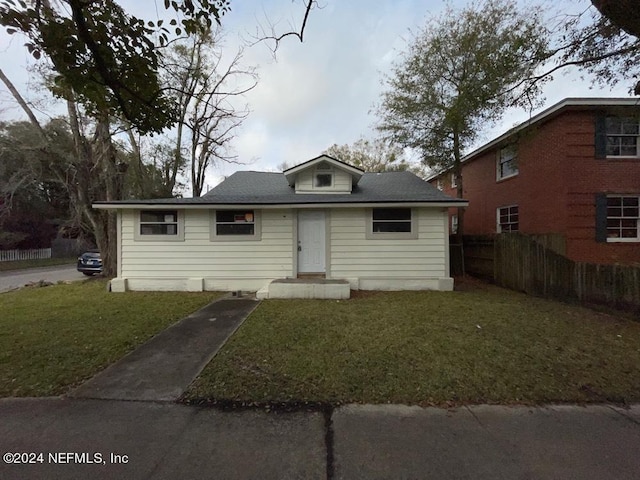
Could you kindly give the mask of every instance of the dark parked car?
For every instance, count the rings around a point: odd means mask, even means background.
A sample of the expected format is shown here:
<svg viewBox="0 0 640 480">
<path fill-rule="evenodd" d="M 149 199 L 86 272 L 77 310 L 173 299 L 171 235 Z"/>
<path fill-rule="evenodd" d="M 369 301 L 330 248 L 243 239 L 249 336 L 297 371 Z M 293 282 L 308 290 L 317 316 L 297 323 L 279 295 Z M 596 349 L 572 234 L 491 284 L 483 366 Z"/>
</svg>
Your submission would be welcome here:
<svg viewBox="0 0 640 480">
<path fill-rule="evenodd" d="M 102 261 L 100 253 L 98 250 L 89 250 L 78 257 L 77 270 L 81 272 L 85 275 L 90 276 L 101 273 L 102 271 Z"/>
</svg>

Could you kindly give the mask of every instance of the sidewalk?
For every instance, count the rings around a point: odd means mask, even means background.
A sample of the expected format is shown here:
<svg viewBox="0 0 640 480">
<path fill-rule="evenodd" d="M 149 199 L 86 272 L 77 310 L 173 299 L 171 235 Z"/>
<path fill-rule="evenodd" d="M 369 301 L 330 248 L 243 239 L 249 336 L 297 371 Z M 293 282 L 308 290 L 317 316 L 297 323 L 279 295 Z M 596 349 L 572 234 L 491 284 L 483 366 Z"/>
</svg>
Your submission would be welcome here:
<svg viewBox="0 0 640 480">
<path fill-rule="evenodd" d="M 70 397 L 83 398 L 158 401 L 173 401 L 178 398 L 259 303 L 252 298 L 234 299 L 224 298 L 215 301 L 163 331 L 70 393 Z"/>
<path fill-rule="evenodd" d="M 640 477 L 640 405 L 627 410 L 609 406 L 556 406 L 544 408 L 480 406 L 452 410 L 398 406 L 349 406 L 338 408 L 328 419 L 320 412 L 268 413 L 258 411 L 222 412 L 212 409 L 162 403 L 49 398 L 45 399 L 0 399 L 0 452 L 43 452 L 42 463 L 36 455 L 32 464 L 10 465 L 0 461 L 0 479 L 47 479 L 200 479 L 204 478 L 237 479 L 487 479 L 527 479 L 634 480 Z"/>
</svg>

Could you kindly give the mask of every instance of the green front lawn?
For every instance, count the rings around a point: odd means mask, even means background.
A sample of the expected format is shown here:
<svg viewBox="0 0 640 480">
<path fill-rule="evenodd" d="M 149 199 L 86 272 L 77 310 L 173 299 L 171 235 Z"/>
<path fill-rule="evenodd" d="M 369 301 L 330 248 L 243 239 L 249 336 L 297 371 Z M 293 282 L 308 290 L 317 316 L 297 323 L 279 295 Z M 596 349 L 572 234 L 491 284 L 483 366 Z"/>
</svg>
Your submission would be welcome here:
<svg viewBox="0 0 640 480">
<path fill-rule="evenodd" d="M 40 396 L 61 394 L 90 377 L 168 326 L 210 302 L 221 294 L 216 292 L 198 293 L 170 292 L 152 293 L 145 292 L 107 293 L 105 280 L 93 280 L 85 282 L 41 288 L 26 288 L 18 291 L 0 294 L 0 397 L 13 396 Z"/>
<path fill-rule="evenodd" d="M 469 403 L 624 402 L 640 402 L 640 323 L 561 303 L 535 298 L 490 286 L 479 286 L 466 291 L 446 292 L 420 292 L 356 293 L 356 297 L 346 301 L 312 300 L 265 300 L 218 354 L 191 387 L 185 399 L 189 401 L 268 403 L 283 402 L 320 402 L 397 403 L 427 405 L 447 405 Z"/>
</svg>

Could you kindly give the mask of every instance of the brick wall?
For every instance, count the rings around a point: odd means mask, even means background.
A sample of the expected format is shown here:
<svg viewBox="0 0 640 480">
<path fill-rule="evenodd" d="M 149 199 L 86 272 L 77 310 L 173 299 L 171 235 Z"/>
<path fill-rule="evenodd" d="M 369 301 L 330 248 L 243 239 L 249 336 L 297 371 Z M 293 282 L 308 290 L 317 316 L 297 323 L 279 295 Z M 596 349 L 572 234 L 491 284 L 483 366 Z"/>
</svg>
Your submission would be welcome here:
<svg viewBox="0 0 640 480">
<path fill-rule="evenodd" d="M 614 193 L 640 194 L 640 159 L 596 159 L 594 155 L 594 112 L 569 112 L 562 116 L 573 126 L 567 137 L 568 150 L 566 160 L 570 173 L 567 178 L 567 204 L 568 208 L 567 239 L 568 256 L 572 259 L 578 261 L 596 263 L 640 263 L 640 243 L 600 243 L 595 241 L 595 194 L 599 192 Z"/>
<path fill-rule="evenodd" d="M 470 202 L 465 215 L 464 233 L 468 235 L 480 235 L 496 233 L 496 208 L 516 204 L 519 208 L 519 231 L 526 234 L 560 234 L 566 237 L 566 255 L 574 261 L 597 263 L 640 263 L 640 243 L 599 243 L 595 241 L 595 195 L 599 192 L 640 194 L 640 159 L 596 159 L 594 153 L 594 111 L 566 110 L 558 115 L 518 135 L 518 176 L 496 181 L 497 148 L 486 151 L 463 165 L 464 198 Z M 449 188 L 448 174 L 443 180 L 445 193 L 456 196 L 455 189 Z"/>
</svg>

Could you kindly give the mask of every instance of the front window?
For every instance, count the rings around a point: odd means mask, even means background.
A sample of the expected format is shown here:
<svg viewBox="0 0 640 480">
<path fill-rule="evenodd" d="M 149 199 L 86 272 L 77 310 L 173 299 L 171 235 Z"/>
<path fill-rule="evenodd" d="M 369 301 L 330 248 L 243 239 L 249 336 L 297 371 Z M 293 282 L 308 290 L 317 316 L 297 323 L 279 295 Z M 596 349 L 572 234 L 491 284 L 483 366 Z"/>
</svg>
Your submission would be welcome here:
<svg viewBox="0 0 640 480">
<path fill-rule="evenodd" d="M 456 178 L 456 174 L 455 173 L 451 173 L 450 183 L 452 188 L 456 188 L 457 186 Z"/>
<path fill-rule="evenodd" d="M 443 189 L 443 183 L 441 178 L 438 178 L 436 182 L 436 185 L 437 189 L 442 191 Z"/>
<path fill-rule="evenodd" d="M 147 210 L 140 212 L 139 231 L 141 236 L 148 235 L 157 235 L 178 236 L 178 214 L 176 210 Z"/>
<path fill-rule="evenodd" d="M 606 152 L 608 156 L 635 157 L 639 155 L 638 150 L 638 138 L 640 135 L 640 122 L 638 118 L 632 117 L 607 116 L 606 120 L 607 148 Z"/>
<path fill-rule="evenodd" d="M 253 210 L 218 210 L 216 213 L 216 223 L 215 227 L 217 236 L 236 236 L 238 235 L 255 236 L 255 214 Z"/>
<path fill-rule="evenodd" d="M 517 151 L 515 146 L 508 146 L 499 150 L 497 169 L 497 178 L 498 180 L 517 175 L 519 171 L 517 163 Z"/>
<path fill-rule="evenodd" d="M 640 240 L 639 229 L 639 196 L 607 196 L 607 241 L 613 242 L 620 241 L 636 241 Z"/>
<path fill-rule="evenodd" d="M 378 208 L 373 210 L 373 233 L 379 233 L 411 232 L 411 208 Z"/>
<path fill-rule="evenodd" d="M 497 233 L 519 231 L 519 210 L 518 205 L 511 205 L 513 206 L 501 207 L 497 209 Z"/>
<path fill-rule="evenodd" d="M 452 234 L 456 234 L 458 229 L 458 216 L 456 215 L 452 215 L 451 218 L 451 232 Z"/>
</svg>

